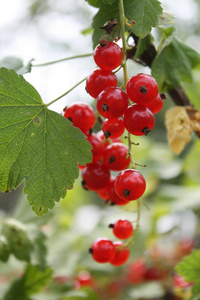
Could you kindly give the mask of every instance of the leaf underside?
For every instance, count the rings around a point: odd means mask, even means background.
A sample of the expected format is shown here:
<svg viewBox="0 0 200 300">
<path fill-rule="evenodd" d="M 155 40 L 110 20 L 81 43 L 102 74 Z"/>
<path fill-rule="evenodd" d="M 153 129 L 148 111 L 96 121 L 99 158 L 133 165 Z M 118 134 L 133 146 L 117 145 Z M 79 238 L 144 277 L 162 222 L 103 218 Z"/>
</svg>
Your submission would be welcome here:
<svg viewBox="0 0 200 300">
<path fill-rule="evenodd" d="M 0 190 L 4 192 L 17 187 L 25 179 L 25 187 L 24 191 L 28 196 L 29 202 L 36 214 L 41 215 L 47 212 L 49 208 L 53 208 L 55 201 L 58 201 L 65 196 L 66 190 L 72 186 L 79 173 L 78 164 L 84 165 L 91 161 L 91 147 L 80 130 L 72 126 L 71 122 L 67 120 L 62 116 L 48 109 L 41 99 L 38 93 L 21 75 L 17 75 L 14 71 L 1 68 L 0 71 L 0 173 Z"/>
</svg>

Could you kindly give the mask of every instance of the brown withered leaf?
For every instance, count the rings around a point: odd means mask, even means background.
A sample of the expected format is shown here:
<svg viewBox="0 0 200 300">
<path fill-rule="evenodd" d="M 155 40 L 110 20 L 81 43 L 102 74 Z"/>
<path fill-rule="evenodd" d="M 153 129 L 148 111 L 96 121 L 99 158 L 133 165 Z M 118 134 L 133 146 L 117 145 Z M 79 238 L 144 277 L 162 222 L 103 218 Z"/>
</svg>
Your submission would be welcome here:
<svg viewBox="0 0 200 300">
<path fill-rule="evenodd" d="M 192 123 L 192 121 L 189 116 L 185 107 L 179 106 L 177 106 L 170 109 L 166 112 L 165 118 L 165 122 L 167 130 L 167 136 L 169 144 L 170 147 L 173 152 L 179 155 L 184 148 L 184 147 L 191 139 L 191 134 L 193 130 Z"/>
</svg>

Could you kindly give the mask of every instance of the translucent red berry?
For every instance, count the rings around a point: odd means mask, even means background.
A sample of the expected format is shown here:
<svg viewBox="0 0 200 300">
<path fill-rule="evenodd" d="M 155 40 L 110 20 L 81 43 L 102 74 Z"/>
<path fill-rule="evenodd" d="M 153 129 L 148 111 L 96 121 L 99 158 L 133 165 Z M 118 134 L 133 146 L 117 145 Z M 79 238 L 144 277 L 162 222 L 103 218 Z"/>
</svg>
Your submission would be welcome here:
<svg viewBox="0 0 200 300">
<path fill-rule="evenodd" d="M 105 263 L 109 262 L 114 258 L 116 250 L 114 245 L 113 242 L 106 238 L 99 238 L 93 242 L 91 247 L 89 250 L 90 254 L 91 253 L 94 260 L 100 263 Z"/>
<path fill-rule="evenodd" d="M 109 227 L 112 228 L 113 228 L 113 233 L 117 238 L 122 239 L 126 239 L 130 237 L 132 235 L 133 231 L 133 227 L 131 222 L 125 219 L 118 219 L 114 224 L 110 224 Z"/>
<path fill-rule="evenodd" d="M 127 84 L 127 94 L 130 99 L 131 100 L 136 103 L 142 105 L 146 106 L 146 104 L 154 99 L 158 94 L 159 90 L 158 85 L 155 79 L 151 76 L 146 74 L 140 73 L 139 74 L 130 78 Z"/>
<path fill-rule="evenodd" d="M 106 138 L 116 138 L 121 136 L 124 132 L 125 128 L 124 123 L 122 118 L 116 118 L 114 119 L 106 119 L 102 125 L 102 129 Z"/>
<path fill-rule="evenodd" d="M 121 48 L 115 43 L 111 41 L 102 41 L 95 49 L 93 55 L 95 63 L 102 69 L 104 70 L 108 70 L 110 71 L 116 69 L 121 63 L 123 55 Z"/>
<path fill-rule="evenodd" d="M 103 159 L 104 163 L 109 169 L 115 171 L 119 171 L 128 168 L 128 167 L 130 163 L 130 156 L 128 156 L 128 150 L 127 146 L 122 143 L 113 143 L 109 145 L 108 145 L 104 151 L 103 155 Z"/>
<path fill-rule="evenodd" d="M 93 133 L 87 136 L 87 138 L 88 142 L 92 145 L 93 149 L 91 150 L 93 157 L 92 156 L 92 161 L 93 163 L 96 162 L 101 159 L 102 155 L 103 157 L 104 146 L 102 140 L 95 134 Z"/>
<path fill-rule="evenodd" d="M 163 108 L 163 104 L 164 104 L 162 99 L 159 93 L 156 98 L 155 98 L 150 102 L 147 104 L 146 103 L 146 107 L 150 109 L 154 115 L 155 114 L 157 113 Z"/>
<path fill-rule="evenodd" d="M 109 141 L 106 139 L 104 134 L 102 130 L 98 132 L 97 133 L 98 137 L 100 137 L 104 145 L 104 149 L 105 148 L 112 143 L 116 142 L 121 143 L 122 143 L 122 140 L 119 138 L 121 137 L 115 138 L 110 137 Z"/>
<path fill-rule="evenodd" d="M 153 128 L 155 124 L 155 119 L 154 115 L 148 108 L 141 105 L 135 104 L 127 108 L 127 110 L 124 115 L 124 124 L 126 129 L 132 134 L 138 136 L 147 135 Z"/>
<path fill-rule="evenodd" d="M 119 266 L 124 264 L 128 259 L 130 255 L 130 251 L 128 247 L 124 245 L 121 241 L 116 241 L 112 244 L 114 244 L 116 251 L 114 258 L 110 261 L 111 264 L 115 266 Z"/>
<path fill-rule="evenodd" d="M 145 281 L 146 264 L 144 260 L 142 258 L 138 258 L 138 259 L 131 263 L 128 267 L 127 271 L 127 275 L 126 277 L 128 282 L 130 282 L 132 284 L 139 284 Z"/>
<path fill-rule="evenodd" d="M 97 98 L 98 95 L 106 88 L 110 86 L 117 87 L 117 78 L 115 74 L 110 71 L 108 71 L 100 69 L 96 69 L 87 77 L 86 84 L 86 89 L 87 91 L 92 97 Z"/>
<path fill-rule="evenodd" d="M 102 162 L 98 161 L 98 162 L 89 164 L 83 169 L 82 173 L 82 177 L 83 179 L 82 184 L 83 188 L 95 191 L 99 190 L 105 187 L 108 182 L 110 178 L 110 172 L 109 170 Z"/>
<path fill-rule="evenodd" d="M 128 203 L 130 202 L 127 200 L 125 200 L 119 197 L 116 192 L 114 187 L 115 183 L 115 178 L 113 177 L 111 177 L 108 183 L 107 188 L 107 197 L 108 197 L 107 199 L 114 204 L 122 206 L 127 204 Z"/>
<path fill-rule="evenodd" d="M 64 111 L 64 117 L 71 121 L 73 125 L 74 126 L 80 129 L 83 133 L 87 133 L 93 127 L 95 123 L 95 115 L 93 109 L 89 105 L 82 103 L 76 102 L 78 103 L 73 103 L 65 108 Z"/>
<path fill-rule="evenodd" d="M 128 169 L 120 172 L 117 176 L 115 180 L 115 190 L 119 197 L 120 197 L 125 200 L 135 200 L 141 197 L 145 191 L 146 187 L 146 182 L 142 174 L 136 170 L 132 169 Z"/>
<path fill-rule="evenodd" d="M 108 87 L 98 95 L 96 104 L 99 114 L 104 117 L 110 119 L 114 118 L 118 118 L 124 114 L 128 106 L 128 99 L 127 95 L 122 89 L 115 87 Z"/>
</svg>

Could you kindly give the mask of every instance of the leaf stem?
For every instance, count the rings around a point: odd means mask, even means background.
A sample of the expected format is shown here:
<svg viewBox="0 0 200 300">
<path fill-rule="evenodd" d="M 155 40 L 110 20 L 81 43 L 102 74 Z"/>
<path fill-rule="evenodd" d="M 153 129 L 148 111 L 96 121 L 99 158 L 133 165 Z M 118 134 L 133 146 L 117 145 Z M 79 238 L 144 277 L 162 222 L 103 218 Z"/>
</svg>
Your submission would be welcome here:
<svg viewBox="0 0 200 300">
<path fill-rule="evenodd" d="M 59 63 L 65 61 L 75 59 L 77 58 L 81 58 L 88 57 L 93 55 L 93 53 L 87 53 L 89 54 L 85 54 L 73 56 L 61 59 L 48 62 L 40 64 L 32 64 L 32 67 L 36 67 L 47 66 L 53 64 Z"/>
<path fill-rule="evenodd" d="M 55 99 L 45 105 L 48 107 L 49 106 L 60 99 L 65 96 L 69 93 L 79 85 L 84 82 L 87 78 L 86 76 L 85 78 L 80 81 L 67 91 Z"/>
</svg>

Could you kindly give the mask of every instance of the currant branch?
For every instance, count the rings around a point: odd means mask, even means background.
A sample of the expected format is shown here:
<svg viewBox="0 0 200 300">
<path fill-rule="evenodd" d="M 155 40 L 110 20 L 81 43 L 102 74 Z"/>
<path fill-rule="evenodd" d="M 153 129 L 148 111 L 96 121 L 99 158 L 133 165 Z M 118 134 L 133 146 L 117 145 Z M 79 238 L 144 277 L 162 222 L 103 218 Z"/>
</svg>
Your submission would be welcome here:
<svg viewBox="0 0 200 300">
<path fill-rule="evenodd" d="M 124 9 L 123 0 L 119 0 L 119 6 L 120 26 L 120 34 L 122 39 L 123 51 L 123 57 L 121 65 L 123 69 L 124 81 L 123 86 L 120 88 L 124 88 L 126 91 L 126 88 L 129 78 L 128 79 L 127 66 L 127 52 L 130 48 L 128 47 L 125 32 L 125 25 L 127 22 L 127 20 L 125 16 Z M 130 156 L 131 164 L 131 168 L 135 169 L 136 168 L 136 164 L 133 158 L 132 151 L 132 147 L 133 143 L 131 140 L 131 135 L 128 131 L 128 155 Z M 139 228 L 140 216 L 140 202 L 138 198 L 137 200 L 137 213 L 136 230 L 140 229 Z M 125 246 L 131 246 L 133 242 L 133 238 L 134 238 L 135 233 L 134 231 L 131 237 Z"/>
</svg>

